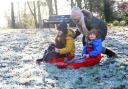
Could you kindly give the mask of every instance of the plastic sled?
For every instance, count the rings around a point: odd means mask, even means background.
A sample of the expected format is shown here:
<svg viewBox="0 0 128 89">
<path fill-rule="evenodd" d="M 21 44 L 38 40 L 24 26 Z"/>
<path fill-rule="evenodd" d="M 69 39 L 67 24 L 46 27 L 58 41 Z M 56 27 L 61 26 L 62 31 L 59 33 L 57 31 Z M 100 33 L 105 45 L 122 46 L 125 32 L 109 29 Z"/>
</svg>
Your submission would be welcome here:
<svg viewBox="0 0 128 89">
<path fill-rule="evenodd" d="M 74 63 L 70 64 L 65 63 L 65 59 L 71 60 L 73 57 L 57 58 L 54 58 L 49 61 L 49 63 L 50 63 L 58 67 L 59 68 L 69 68 L 78 69 L 82 67 L 88 67 L 96 65 L 99 63 L 102 57 L 101 54 L 95 57 L 89 58 L 85 58 L 85 62 Z M 79 59 L 78 58 L 78 60 L 79 60 Z"/>
</svg>

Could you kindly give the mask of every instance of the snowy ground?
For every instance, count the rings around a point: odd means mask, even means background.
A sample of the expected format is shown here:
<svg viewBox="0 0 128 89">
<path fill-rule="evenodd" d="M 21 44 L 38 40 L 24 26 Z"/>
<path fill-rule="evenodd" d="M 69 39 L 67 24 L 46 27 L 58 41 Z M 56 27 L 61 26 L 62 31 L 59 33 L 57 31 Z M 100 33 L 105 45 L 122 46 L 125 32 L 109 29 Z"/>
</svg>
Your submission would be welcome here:
<svg viewBox="0 0 128 89">
<path fill-rule="evenodd" d="M 111 28 L 108 33 L 108 35 L 105 42 L 104 42 L 106 46 L 114 50 L 118 53 L 119 57 L 119 58 L 112 59 L 108 58 L 105 55 L 104 57 L 100 64 L 93 67 L 86 68 L 82 68 L 77 70 L 69 69 L 59 69 L 52 65 L 48 64 L 36 65 L 35 60 L 42 57 L 43 55 L 44 49 L 46 49 L 49 43 L 54 41 L 54 37 L 56 32 L 53 30 L 48 31 L 48 29 L 27 30 L 25 29 L 19 30 L 15 29 L 11 30 L 4 29 L 6 30 L 1 30 L 0 35 L 0 85 L 0 89 L 128 89 L 128 29 L 127 27 L 119 28 L 121 27 L 117 27 L 115 28 Z M 82 46 L 81 41 L 81 37 L 79 37 L 76 42 L 77 54 L 79 53 Z"/>
</svg>

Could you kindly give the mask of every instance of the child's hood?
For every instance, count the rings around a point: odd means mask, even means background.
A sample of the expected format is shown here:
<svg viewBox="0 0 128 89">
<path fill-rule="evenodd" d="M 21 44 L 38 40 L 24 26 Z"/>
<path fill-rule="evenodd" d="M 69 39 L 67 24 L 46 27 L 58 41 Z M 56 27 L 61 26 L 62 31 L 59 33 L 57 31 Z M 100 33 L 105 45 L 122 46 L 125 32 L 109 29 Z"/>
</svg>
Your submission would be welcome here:
<svg viewBox="0 0 128 89">
<path fill-rule="evenodd" d="M 102 41 L 100 38 L 99 39 L 95 39 L 94 42 L 95 43 L 101 43 Z"/>
<path fill-rule="evenodd" d="M 102 44 L 102 40 L 99 38 L 100 39 L 95 39 L 93 43 L 94 44 Z"/>
</svg>

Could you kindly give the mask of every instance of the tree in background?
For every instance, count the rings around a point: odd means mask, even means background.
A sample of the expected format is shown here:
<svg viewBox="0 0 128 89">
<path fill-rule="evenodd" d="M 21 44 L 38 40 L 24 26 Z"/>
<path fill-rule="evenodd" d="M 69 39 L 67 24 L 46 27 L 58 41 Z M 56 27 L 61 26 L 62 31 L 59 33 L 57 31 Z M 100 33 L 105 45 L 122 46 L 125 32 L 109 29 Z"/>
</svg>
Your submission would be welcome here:
<svg viewBox="0 0 128 89">
<path fill-rule="evenodd" d="M 21 16 L 20 19 L 21 17 L 21 22 L 23 26 L 23 28 L 27 29 L 30 28 L 34 28 L 35 26 L 34 19 L 31 13 L 27 13 L 27 8 L 28 6 L 26 1 L 24 4 L 24 8 L 21 12 Z"/>
<path fill-rule="evenodd" d="M 106 22 L 108 22 L 112 21 L 113 17 L 113 10 L 112 6 L 113 2 L 110 0 L 105 0 L 103 1 L 104 5 L 104 15 Z"/>
<path fill-rule="evenodd" d="M 37 17 L 36 6 L 36 2 L 34 1 L 30 2 L 27 2 L 29 9 L 34 18 L 35 26 L 36 28 L 40 27 L 38 26 Z M 30 5 L 31 3 L 31 7 Z"/>
<path fill-rule="evenodd" d="M 54 0 L 55 7 L 55 11 L 56 13 L 54 14 L 58 15 L 57 3 L 57 0 Z"/>
<path fill-rule="evenodd" d="M 73 0 L 71 0 L 71 10 L 75 5 L 75 4 Z"/>
<path fill-rule="evenodd" d="M 28 9 L 26 11 L 21 8 L 18 13 L 19 17 L 18 16 L 14 16 L 14 10 L 15 12 L 14 4 L 16 5 L 18 5 L 14 3 L 16 2 L 11 3 L 11 19 L 9 23 L 11 23 L 11 27 L 14 28 L 17 26 L 21 27 L 23 27 L 24 24 L 24 27 L 27 28 L 37 27 L 35 28 L 41 27 L 42 24 L 40 23 L 43 21 L 40 21 L 46 17 L 43 18 L 43 16 L 49 17 L 49 15 L 58 15 L 58 9 L 63 9 L 61 8 L 57 8 L 57 0 L 38 0 L 36 1 L 31 1 L 25 2 L 26 4 L 24 8 Z M 105 19 L 107 23 L 108 22 L 113 21 L 115 19 L 116 21 L 116 15 L 118 18 L 118 15 L 120 16 L 119 20 L 117 21 L 121 21 L 123 16 L 123 20 L 128 19 L 128 13 L 127 15 L 128 9 L 127 5 L 128 6 L 127 2 L 121 3 L 117 9 L 117 12 L 122 12 L 120 13 L 122 14 L 117 14 L 113 11 L 116 11 L 114 7 L 113 6 L 114 3 L 113 0 L 66 0 L 69 1 L 71 4 L 71 8 L 73 8 L 73 6 L 77 6 L 81 8 L 82 9 L 86 9 L 90 11 L 100 18 Z M 128 23 L 128 20 L 125 21 Z M 22 22 L 18 22 L 18 21 L 20 21 Z M 19 25 L 17 25 L 18 23 L 19 23 L 19 24 Z M 18 18 L 19 20 L 16 19 Z M 22 24 L 23 24 L 23 25 L 21 25 L 20 24 Z M 21 14 L 20 12 L 21 10 Z"/>
<path fill-rule="evenodd" d="M 84 0 L 84 8 L 90 11 L 91 12 L 93 12 L 97 14 L 99 16 L 97 17 L 103 18 L 103 6 L 104 8 L 103 4 L 103 0 Z"/>
<path fill-rule="evenodd" d="M 37 1 L 38 13 L 38 26 L 40 29 L 41 25 L 41 13 L 40 9 L 41 3 L 40 1 Z"/>
<path fill-rule="evenodd" d="M 25 13 L 23 13 L 21 19 L 22 17 L 22 22 L 25 28 L 32 28 L 33 27 L 40 28 L 42 24 L 41 25 L 42 15 L 43 10 L 42 10 L 44 5 L 45 7 L 47 5 L 46 1 L 39 0 L 37 1 L 30 1 L 26 2 L 27 6 L 27 8 L 23 10 L 25 11 L 21 11 Z M 26 13 L 26 10 L 27 9 L 28 9 L 27 12 L 28 10 L 31 11 Z M 25 6 L 24 9 L 26 6 L 25 4 Z M 33 25 L 35 26 L 30 26 Z M 30 21 L 27 21 L 28 20 Z"/>
<path fill-rule="evenodd" d="M 93 10 L 93 6 L 94 0 L 88 0 L 89 4 L 89 9 L 91 13 Z M 97 4 L 96 2 L 95 4 Z"/>
<path fill-rule="evenodd" d="M 123 20 L 127 22 L 125 23 L 128 24 L 128 2 L 121 2 L 123 3 L 119 4 L 118 8 L 121 13 L 122 17 Z"/>
<path fill-rule="evenodd" d="M 49 11 L 49 15 L 53 15 L 53 9 L 52 0 L 46 0 L 48 7 Z"/>
<path fill-rule="evenodd" d="M 78 7 L 81 9 L 82 9 L 82 5 L 81 4 L 82 0 L 76 0 L 77 6 Z"/>
<path fill-rule="evenodd" d="M 21 18 L 22 23 L 25 29 L 32 28 L 36 27 L 35 26 L 34 20 L 32 15 L 30 14 L 23 14 Z"/>
<path fill-rule="evenodd" d="M 12 1 L 11 4 L 11 27 L 13 28 L 17 27 L 15 26 L 15 22 L 14 9 L 14 5 Z"/>
<path fill-rule="evenodd" d="M 86 9 L 90 11 L 91 12 L 96 13 L 99 18 L 103 18 L 104 16 L 104 12 L 103 8 L 104 10 L 104 5 L 103 0 L 75 0 L 77 4 L 77 6 L 81 8 L 82 9 Z M 73 4 L 73 0 L 71 0 L 71 8 L 74 6 L 76 6 L 74 2 Z"/>
</svg>

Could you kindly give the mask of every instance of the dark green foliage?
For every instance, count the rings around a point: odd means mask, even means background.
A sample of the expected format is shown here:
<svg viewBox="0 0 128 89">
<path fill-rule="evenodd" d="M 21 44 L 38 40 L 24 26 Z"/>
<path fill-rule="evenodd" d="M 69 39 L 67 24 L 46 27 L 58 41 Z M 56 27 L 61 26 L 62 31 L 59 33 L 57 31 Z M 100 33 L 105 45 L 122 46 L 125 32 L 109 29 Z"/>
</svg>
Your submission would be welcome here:
<svg viewBox="0 0 128 89">
<path fill-rule="evenodd" d="M 112 10 L 113 8 L 111 6 L 112 3 L 111 0 L 104 0 L 104 15 L 106 22 L 108 22 L 112 21 L 113 17 L 112 19 L 113 16 L 113 12 Z"/>
</svg>

